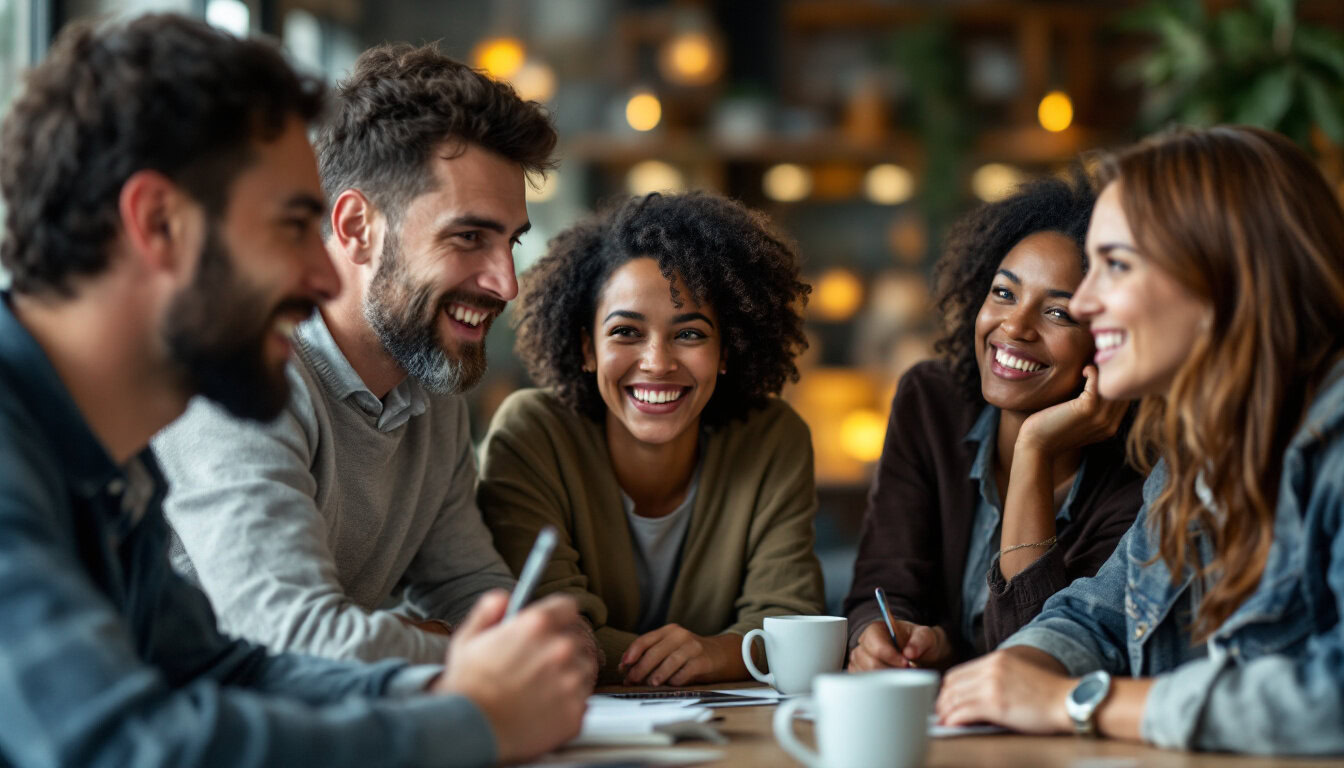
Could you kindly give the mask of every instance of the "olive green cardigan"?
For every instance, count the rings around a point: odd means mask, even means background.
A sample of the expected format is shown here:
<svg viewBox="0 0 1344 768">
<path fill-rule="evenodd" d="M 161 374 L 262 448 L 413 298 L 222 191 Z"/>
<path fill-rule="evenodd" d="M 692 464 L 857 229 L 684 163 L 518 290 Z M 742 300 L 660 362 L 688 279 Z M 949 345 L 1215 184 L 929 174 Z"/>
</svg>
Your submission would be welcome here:
<svg viewBox="0 0 1344 768">
<path fill-rule="evenodd" d="M 705 432 L 701 476 L 666 619 L 705 637 L 726 632 L 745 634 L 771 615 L 818 614 L 823 608 L 823 581 L 814 549 L 814 520 L 817 504 L 810 433 L 805 423 L 785 402 L 772 398 L 764 408 Z M 581 612 L 591 621 L 606 658 L 602 680 L 618 679 L 617 662 L 637 635 L 631 632 L 640 614 L 640 597 L 632 542 L 618 484 L 611 467 L 604 427 L 562 404 L 550 391 L 532 389 L 515 392 L 498 408 L 485 443 L 477 500 L 496 547 L 517 574 L 542 526 L 552 523 L 560 533 L 558 544 L 536 593 L 566 592 L 577 599 Z"/>
</svg>

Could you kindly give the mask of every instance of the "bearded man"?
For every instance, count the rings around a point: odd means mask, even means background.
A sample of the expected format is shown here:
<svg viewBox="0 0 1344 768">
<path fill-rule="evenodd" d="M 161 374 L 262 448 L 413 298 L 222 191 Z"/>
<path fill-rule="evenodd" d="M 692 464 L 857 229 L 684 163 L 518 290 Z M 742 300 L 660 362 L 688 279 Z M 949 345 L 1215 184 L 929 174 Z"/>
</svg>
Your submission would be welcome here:
<svg viewBox="0 0 1344 768">
<path fill-rule="evenodd" d="M 271 43 L 240 39 L 177 15 L 150 15 L 126 22 L 70 24 L 41 64 L 30 71 L 0 133 L 0 191 L 9 202 L 0 257 L 13 285 L 0 293 L 0 616 L 0 766 L 480 766 L 528 759 L 554 748 L 578 733 L 593 665 L 573 635 L 577 606 L 553 595 L 507 620 L 505 592 L 483 595 L 434 665 L 392 660 L 369 664 L 279 653 L 220 634 L 206 597 L 173 572 L 168 559 L 170 533 L 161 508 L 166 483 L 147 443 L 198 395 L 240 426 L 288 412 L 284 424 L 315 418 L 310 379 L 287 367 L 295 329 L 321 304 L 334 308 L 342 281 L 321 240 L 323 192 L 306 128 L 325 104 L 321 84 L 295 73 Z M 218 454 L 242 467 L 267 452 L 221 441 Z M 483 306 L 492 282 L 482 277 L 459 288 Z M 247 542 L 257 522 L 241 513 L 233 525 Z M 288 381 L 305 390 L 291 400 Z"/>
<path fill-rule="evenodd" d="M 518 292 L 511 250 L 529 227 L 525 198 L 526 176 L 550 169 L 557 134 L 544 111 L 509 88 L 427 46 L 383 45 L 365 52 L 336 94 L 334 114 L 320 130 L 316 143 L 322 182 L 330 208 L 323 225 L 327 251 L 346 289 L 296 329 L 294 361 L 286 371 L 292 393 L 279 420 L 268 425 L 240 420 L 213 402 L 198 401 L 152 444 L 173 486 L 165 510 L 175 532 L 173 564 L 207 592 L 223 630 L 281 650 L 365 661 L 397 656 L 415 662 L 442 662 L 454 626 L 487 589 L 512 587 L 515 579 L 494 548 L 474 501 L 476 466 L 463 393 L 485 372 L 484 337 L 504 307 Z M 595 657 L 588 630 L 577 632 Z"/>
</svg>

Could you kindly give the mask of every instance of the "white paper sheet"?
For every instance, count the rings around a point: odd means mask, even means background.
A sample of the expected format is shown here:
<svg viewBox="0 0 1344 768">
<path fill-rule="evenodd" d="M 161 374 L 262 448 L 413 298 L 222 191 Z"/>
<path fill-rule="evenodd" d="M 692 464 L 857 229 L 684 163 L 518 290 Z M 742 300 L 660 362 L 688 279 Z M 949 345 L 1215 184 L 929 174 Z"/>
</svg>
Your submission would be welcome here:
<svg viewBox="0 0 1344 768">
<path fill-rule="evenodd" d="M 596 695 L 590 697 L 579 736 L 570 742 L 568 746 L 594 745 L 670 745 L 680 736 L 714 739 L 718 737 L 717 731 L 705 724 L 714 716 L 708 708 L 689 705 L 680 700 L 651 703 Z"/>
</svg>

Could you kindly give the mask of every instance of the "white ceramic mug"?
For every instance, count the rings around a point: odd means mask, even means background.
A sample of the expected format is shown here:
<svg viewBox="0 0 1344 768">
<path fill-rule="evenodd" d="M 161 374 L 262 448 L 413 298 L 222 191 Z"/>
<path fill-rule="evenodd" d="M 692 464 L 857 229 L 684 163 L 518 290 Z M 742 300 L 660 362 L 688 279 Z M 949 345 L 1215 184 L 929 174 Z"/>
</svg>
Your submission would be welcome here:
<svg viewBox="0 0 1344 768">
<path fill-rule="evenodd" d="M 813 696 L 784 701 L 774 714 L 773 729 L 777 740 L 785 751 L 810 768 L 914 768 L 923 764 L 927 749 L 929 716 L 932 710 L 939 679 L 937 671 L 908 669 L 849 674 L 827 674 L 816 677 Z M 793 732 L 793 717 L 800 708 L 814 715 L 818 751 L 807 749 Z"/>
<path fill-rule="evenodd" d="M 819 674 L 838 671 L 842 667 L 847 641 L 847 619 L 842 617 L 797 615 L 764 618 L 763 629 L 752 630 L 743 637 L 742 654 L 745 665 L 753 677 L 784 694 L 798 694 L 810 692 L 813 677 Z M 753 640 L 760 635 L 765 641 L 766 659 L 771 672 L 763 673 L 754 665 L 751 652 Z"/>
</svg>

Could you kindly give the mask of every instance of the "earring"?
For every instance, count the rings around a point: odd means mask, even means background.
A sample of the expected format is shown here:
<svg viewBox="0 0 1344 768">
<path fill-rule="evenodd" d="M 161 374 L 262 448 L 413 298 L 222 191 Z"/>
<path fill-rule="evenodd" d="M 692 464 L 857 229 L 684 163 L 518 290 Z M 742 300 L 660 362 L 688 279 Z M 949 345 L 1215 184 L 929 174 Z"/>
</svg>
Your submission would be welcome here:
<svg viewBox="0 0 1344 768">
<path fill-rule="evenodd" d="M 726 364 L 725 366 L 721 367 L 719 373 L 721 375 L 725 375 L 727 372 Z"/>
</svg>

